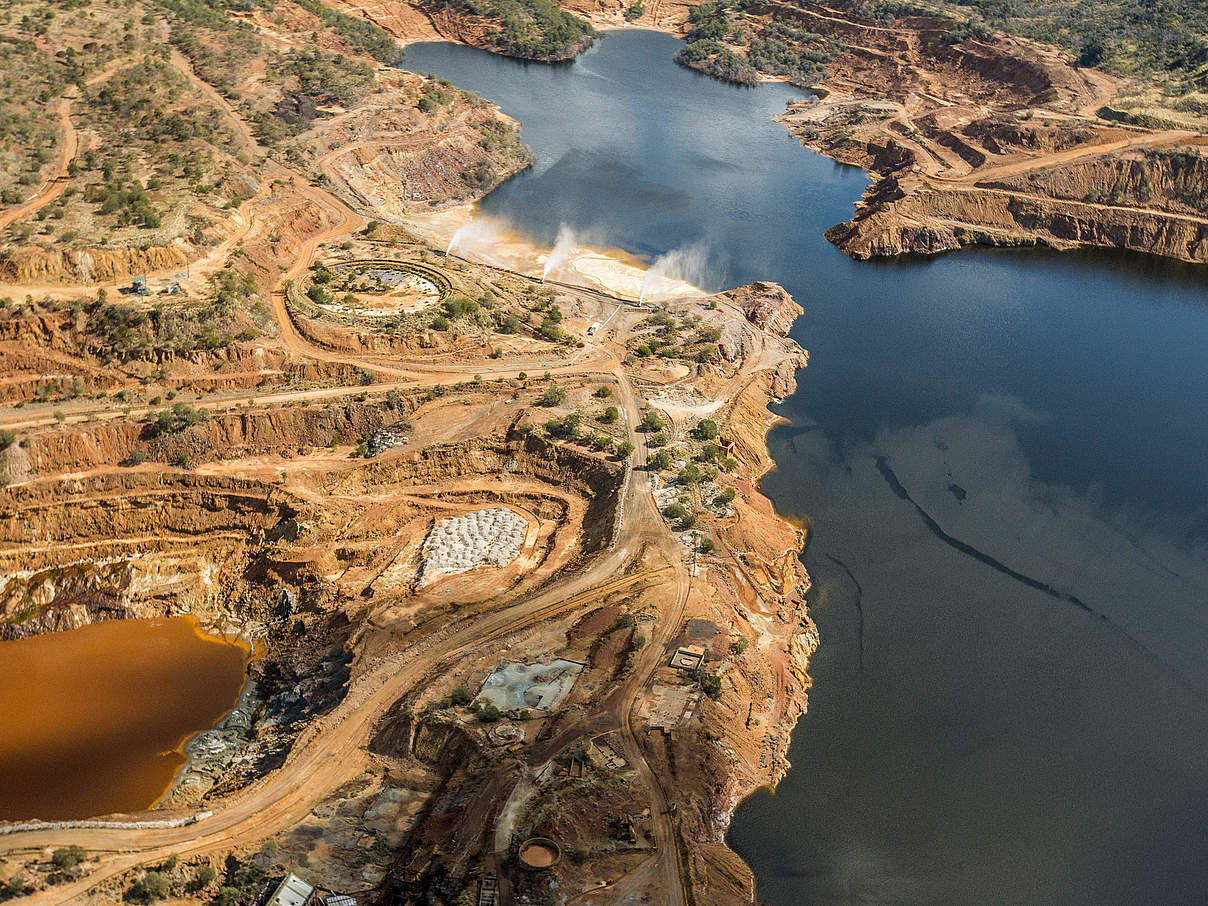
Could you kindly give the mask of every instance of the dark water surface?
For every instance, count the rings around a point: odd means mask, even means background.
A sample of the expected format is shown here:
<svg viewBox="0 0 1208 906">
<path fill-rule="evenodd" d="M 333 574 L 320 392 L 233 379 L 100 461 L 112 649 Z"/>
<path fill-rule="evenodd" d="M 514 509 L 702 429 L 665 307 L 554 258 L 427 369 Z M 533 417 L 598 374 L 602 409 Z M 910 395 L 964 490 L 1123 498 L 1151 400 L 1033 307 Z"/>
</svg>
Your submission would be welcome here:
<svg viewBox="0 0 1208 906">
<path fill-rule="evenodd" d="M 792 769 L 776 794 L 758 794 L 739 807 L 729 841 L 757 872 L 761 899 L 778 906 L 824 903 L 1187 903 L 1208 901 L 1208 282 L 1199 270 L 1132 256 L 979 251 L 923 261 L 854 264 L 824 241 L 823 230 L 848 217 L 865 175 L 804 150 L 770 119 L 797 93 L 785 86 L 733 89 L 674 65 L 675 40 L 645 31 L 612 34 L 573 65 L 545 68 L 446 44 L 411 45 L 404 65 L 483 93 L 520 120 L 537 165 L 487 197 L 481 208 L 550 245 L 563 222 L 594 243 L 667 258 L 671 270 L 714 289 L 764 278 L 781 281 L 807 310 L 793 330 L 812 358 L 769 441 L 779 468 L 764 484 L 780 510 L 815 520 L 806 562 L 816 584 L 810 599 L 821 633 L 809 713 L 793 735 Z"/>
<path fill-rule="evenodd" d="M 111 621 L 21 640 L 0 642 L 0 820 L 85 818 L 147 808 L 162 796 L 185 760 L 179 749 L 189 736 L 208 728 L 235 705 L 244 677 L 247 647 L 202 634 L 190 619 L 182 618 Z"/>
</svg>

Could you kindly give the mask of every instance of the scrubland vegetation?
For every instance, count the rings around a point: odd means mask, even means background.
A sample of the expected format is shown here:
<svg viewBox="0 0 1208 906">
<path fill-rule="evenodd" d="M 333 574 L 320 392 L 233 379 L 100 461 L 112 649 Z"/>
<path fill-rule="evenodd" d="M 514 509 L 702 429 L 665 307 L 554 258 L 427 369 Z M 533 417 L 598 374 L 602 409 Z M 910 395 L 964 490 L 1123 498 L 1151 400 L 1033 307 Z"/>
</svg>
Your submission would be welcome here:
<svg viewBox="0 0 1208 906">
<path fill-rule="evenodd" d="M 751 5 L 749 0 L 711 0 L 693 8 L 689 15 L 692 26 L 686 38 L 687 43 L 677 56 L 677 61 L 727 81 L 751 85 L 758 82 L 760 74 L 784 77 L 796 85 L 810 86 L 826 75 L 825 64 L 837 56 L 843 47 L 832 39 L 808 31 L 791 22 L 774 18 L 765 23 L 747 19 L 743 14 Z"/>
<path fill-rule="evenodd" d="M 553 0 L 425 0 L 425 5 L 433 9 L 451 9 L 497 22 L 497 30 L 492 40 L 492 48 L 501 53 L 525 59 L 552 61 L 571 58 L 594 36 L 590 25 L 576 16 L 563 10 Z"/>
</svg>

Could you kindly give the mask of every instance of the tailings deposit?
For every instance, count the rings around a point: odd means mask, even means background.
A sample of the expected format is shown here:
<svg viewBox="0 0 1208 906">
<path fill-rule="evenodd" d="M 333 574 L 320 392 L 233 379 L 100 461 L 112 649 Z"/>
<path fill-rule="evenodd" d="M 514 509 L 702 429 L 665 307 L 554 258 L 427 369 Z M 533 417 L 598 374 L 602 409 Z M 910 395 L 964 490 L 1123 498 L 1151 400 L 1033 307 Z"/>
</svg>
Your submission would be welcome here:
<svg viewBox="0 0 1208 906">
<path fill-rule="evenodd" d="M 812 355 L 769 443 L 778 466 L 763 486 L 783 512 L 812 519 L 814 531 L 804 560 L 815 581 L 811 604 L 821 632 L 808 713 L 795 731 L 790 771 L 775 795 L 757 793 L 738 809 L 728 840 L 756 871 L 760 900 L 779 906 L 832 903 L 1181 903 L 1202 901 L 1208 885 L 1208 419 L 1208 283 L 1202 271 L 1134 256 L 970 251 L 931 260 L 856 264 L 825 242 L 824 229 L 849 218 L 866 176 L 805 150 L 773 119 L 798 92 L 784 84 L 748 89 L 725 85 L 673 64 L 679 42 L 663 34 L 611 32 L 574 63 L 555 67 L 527 64 L 448 44 L 409 45 L 403 65 L 482 93 L 520 121 L 535 166 L 486 197 L 479 209 L 550 248 L 564 223 L 584 243 L 648 255 L 663 271 L 714 289 L 762 279 L 780 281 L 806 309 L 793 334 Z"/>
<path fill-rule="evenodd" d="M 185 759 L 179 749 L 192 734 L 208 728 L 234 706 L 244 678 L 248 647 L 203 634 L 191 619 L 181 618 L 103 622 L 73 630 L 0 643 L 0 820 L 85 818 L 148 808 L 165 793 Z"/>
</svg>

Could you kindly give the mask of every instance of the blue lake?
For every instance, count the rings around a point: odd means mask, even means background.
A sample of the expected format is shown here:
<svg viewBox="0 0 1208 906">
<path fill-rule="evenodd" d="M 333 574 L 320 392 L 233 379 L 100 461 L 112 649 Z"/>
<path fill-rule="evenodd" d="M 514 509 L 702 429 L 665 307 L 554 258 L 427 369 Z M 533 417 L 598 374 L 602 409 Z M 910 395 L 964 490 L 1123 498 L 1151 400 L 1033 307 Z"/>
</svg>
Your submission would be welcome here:
<svg viewBox="0 0 1208 906">
<path fill-rule="evenodd" d="M 824 229 L 849 217 L 866 175 L 805 150 L 772 120 L 798 92 L 783 86 L 729 87 L 673 64 L 678 41 L 655 32 L 613 32 L 573 64 L 542 67 L 444 43 L 410 45 L 403 65 L 484 94 L 521 122 L 536 165 L 489 195 L 480 208 L 549 246 L 564 223 L 589 242 L 680 262 L 681 275 L 713 289 L 764 279 L 781 282 L 806 309 L 793 331 L 812 358 L 769 441 L 778 466 L 763 485 L 780 509 L 814 523 L 805 562 L 815 582 L 810 602 L 821 633 L 808 714 L 793 734 L 792 769 L 775 795 L 759 792 L 738 809 L 729 841 L 757 872 L 760 899 L 776 906 L 823 903 L 1184 903 L 1203 901 L 1208 881 L 1208 285 L 1204 270 L 1125 254 L 982 251 L 887 263 L 853 263 L 825 242 Z"/>
</svg>

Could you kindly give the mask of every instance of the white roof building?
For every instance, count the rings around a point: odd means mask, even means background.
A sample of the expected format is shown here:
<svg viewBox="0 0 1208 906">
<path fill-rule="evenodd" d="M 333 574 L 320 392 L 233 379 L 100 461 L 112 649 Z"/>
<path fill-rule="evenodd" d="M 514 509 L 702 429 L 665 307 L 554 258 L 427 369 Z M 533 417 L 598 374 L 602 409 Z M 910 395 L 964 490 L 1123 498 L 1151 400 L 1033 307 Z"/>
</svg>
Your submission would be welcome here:
<svg viewBox="0 0 1208 906">
<path fill-rule="evenodd" d="M 269 906 L 309 906 L 314 894 L 314 888 L 291 873 L 279 885 L 269 901 Z"/>
</svg>

